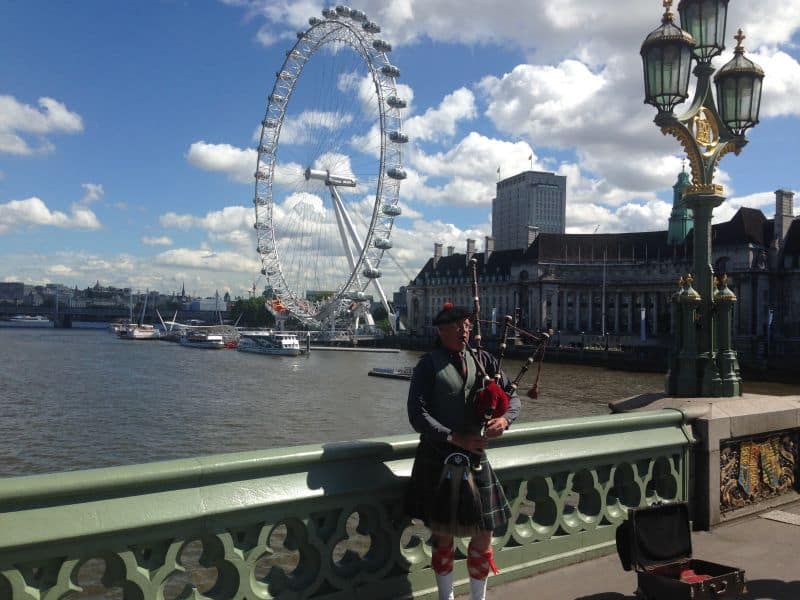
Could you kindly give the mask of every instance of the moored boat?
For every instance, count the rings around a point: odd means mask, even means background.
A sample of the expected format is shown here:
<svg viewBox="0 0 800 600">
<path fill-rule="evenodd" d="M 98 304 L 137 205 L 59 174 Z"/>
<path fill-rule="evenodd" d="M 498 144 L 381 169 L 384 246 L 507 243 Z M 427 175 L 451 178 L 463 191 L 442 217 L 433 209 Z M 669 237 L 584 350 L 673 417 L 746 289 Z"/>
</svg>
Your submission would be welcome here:
<svg viewBox="0 0 800 600">
<path fill-rule="evenodd" d="M 375 367 L 368 372 L 369 376 L 397 379 L 410 380 L 413 373 L 413 367 L 391 368 Z"/>
<path fill-rule="evenodd" d="M 0 321 L 0 326 L 7 327 L 30 328 L 50 328 L 54 327 L 54 322 L 46 317 L 39 315 L 35 316 L 25 315 L 17 315 L 11 317 L 7 320 Z"/>
<path fill-rule="evenodd" d="M 254 331 L 242 331 L 238 344 L 237 349 L 244 352 L 289 356 L 297 356 L 302 353 L 297 335 L 289 333 L 266 331 Z"/>
<path fill-rule="evenodd" d="M 208 349 L 221 349 L 225 347 L 225 343 L 222 335 L 198 331 L 187 330 L 182 333 L 180 340 L 181 345 L 197 348 Z"/>
<path fill-rule="evenodd" d="M 120 337 L 125 339 L 140 340 L 154 340 L 160 338 L 160 331 L 152 325 L 144 324 L 132 324 L 127 326 L 124 330 L 119 333 Z"/>
</svg>

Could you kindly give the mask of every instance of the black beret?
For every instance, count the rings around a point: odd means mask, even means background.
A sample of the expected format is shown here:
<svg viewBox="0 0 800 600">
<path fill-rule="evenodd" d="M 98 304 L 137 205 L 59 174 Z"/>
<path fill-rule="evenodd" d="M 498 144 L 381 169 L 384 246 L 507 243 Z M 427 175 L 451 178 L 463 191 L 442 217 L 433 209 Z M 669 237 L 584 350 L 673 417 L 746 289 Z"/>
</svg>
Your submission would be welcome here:
<svg viewBox="0 0 800 600">
<path fill-rule="evenodd" d="M 432 324 L 435 326 L 443 325 L 459 321 L 472 316 L 473 312 L 465 307 L 461 306 L 454 306 L 447 302 L 442 309 L 433 319 Z"/>
</svg>

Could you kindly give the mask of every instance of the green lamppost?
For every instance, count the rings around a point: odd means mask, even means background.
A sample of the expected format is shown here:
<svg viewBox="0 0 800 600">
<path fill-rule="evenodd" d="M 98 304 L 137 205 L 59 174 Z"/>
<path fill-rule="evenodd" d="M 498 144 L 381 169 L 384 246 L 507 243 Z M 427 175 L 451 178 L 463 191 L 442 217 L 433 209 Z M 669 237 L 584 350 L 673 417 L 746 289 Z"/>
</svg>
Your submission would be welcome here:
<svg viewBox="0 0 800 600">
<path fill-rule="evenodd" d="M 687 277 L 674 297 L 679 321 L 675 352 L 671 358 L 666 383 L 666 393 L 675 396 L 733 396 L 741 394 L 741 381 L 735 354 L 731 347 L 731 322 L 729 311 L 735 298 L 726 285 L 721 296 L 715 282 L 711 257 L 711 224 L 713 209 L 724 201 L 723 187 L 713 182 L 716 166 L 724 155 L 732 151 L 737 155 L 748 141 L 744 136 L 747 129 L 758 123 L 763 70 L 745 57 L 741 29 L 734 37 L 737 41 L 734 58 L 716 72 L 710 61 L 724 49 L 728 0 L 680 0 L 678 7 L 682 27 L 676 25 L 671 10 L 672 0 L 663 0 L 665 11 L 661 25 L 647 36 L 641 48 L 644 71 L 645 102 L 659 109 L 654 121 L 664 134 L 671 134 L 680 142 L 690 162 L 692 181 L 684 193 L 683 201 L 694 213 L 693 256 L 693 277 Z M 688 99 L 688 85 L 692 61 L 696 62 L 693 72 L 697 80 L 695 94 L 688 111 L 681 115 L 674 115 L 674 107 Z M 716 102 L 712 88 L 712 75 L 716 86 Z"/>
</svg>

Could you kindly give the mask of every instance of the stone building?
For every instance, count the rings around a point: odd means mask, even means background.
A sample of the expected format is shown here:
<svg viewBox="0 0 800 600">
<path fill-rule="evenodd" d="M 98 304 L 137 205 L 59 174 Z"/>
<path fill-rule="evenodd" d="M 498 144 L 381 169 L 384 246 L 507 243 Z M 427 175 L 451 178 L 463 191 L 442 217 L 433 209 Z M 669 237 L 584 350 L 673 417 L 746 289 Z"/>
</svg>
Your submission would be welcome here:
<svg viewBox="0 0 800 600">
<path fill-rule="evenodd" d="M 535 232 L 526 248 L 497 250 L 497 239 L 486 237 L 483 252 L 477 252 L 475 240 L 467 240 L 465 253 L 455 253 L 451 246 L 443 256 L 441 244 L 434 244 L 434 253 L 407 288 L 408 326 L 411 335 L 431 336 L 431 319 L 445 301 L 472 306 L 470 258 L 477 258 L 483 320 L 511 314 L 523 328 L 559 331 L 564 335 L 609 333 L 621 343 L 668 343 L 672 326 L 670 300 L 680 278 L 692 270 L 692 236 L 684 221 L 689 215 L 673 210 L 669 230 L 618 234 L 567 234 Z M 767 343 L 780 350 L 800 351 L 800 219 L 793 219 L 792 192 L 777 190 L 775 219 L 767 219 L 759 209 L 741 208 L 730 221 L 712 226 L 714 273 L 729 275 L 729 285 L 739 299 L 734 308 L 734 334 L 738 348 L 760 354 L 767 352 Z M 685 177 L 676 183 L 675 204 L 680 204 Z"/>
</svg>

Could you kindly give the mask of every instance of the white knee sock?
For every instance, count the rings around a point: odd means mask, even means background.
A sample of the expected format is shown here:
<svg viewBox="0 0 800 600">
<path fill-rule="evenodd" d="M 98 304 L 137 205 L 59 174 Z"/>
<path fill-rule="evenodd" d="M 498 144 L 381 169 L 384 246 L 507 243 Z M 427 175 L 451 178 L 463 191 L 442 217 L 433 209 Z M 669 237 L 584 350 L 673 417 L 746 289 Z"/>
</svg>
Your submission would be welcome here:
<svg viewBox="0 0 800 600">
<path fill-rule="evenodd" d="M 452 569 L 449 573 L 443 574 L 436 574 L 436 580 L 438 591 L 438 600 L 454 600 L 453 581 L 453 573 Z"/>
<path fill-rule="evenodd" d="M 485 594 L 486 592 L 487 579 L 478 579 L 470 578 L 470 584 L 471 600 L 485 600 L 486 596 Z"/>
</svg>

